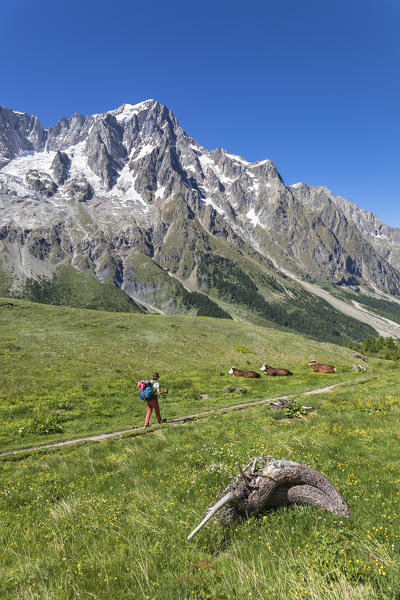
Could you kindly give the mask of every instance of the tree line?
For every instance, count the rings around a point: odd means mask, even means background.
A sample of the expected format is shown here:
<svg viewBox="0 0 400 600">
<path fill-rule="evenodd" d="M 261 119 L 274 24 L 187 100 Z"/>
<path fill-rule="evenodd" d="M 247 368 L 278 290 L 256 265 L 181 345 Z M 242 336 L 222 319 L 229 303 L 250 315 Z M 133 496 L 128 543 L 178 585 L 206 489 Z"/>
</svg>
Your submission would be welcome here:
<svg viewBox="0 0 400 600">
<path fill-rule="evenodd" d="M 373 354 L 380 358 L 392 360 L 400 360 L 400 343 L 396 341 L 391 337 L 384 338 L 384 337 L 375 338 L 373 337 L 368 337 L 364 339 L 364 340 L 360 348 L 361 352 L 365 354 Z"/>
<path fill-rule="evenodd" d="M 321 299 L 313 297 L 312 302 L 306 296 L 297 298 L 293 301 L 285 301 L 269 302 L 262 296 L 253 280 L 239 266 L 229 259 L 220 256 L 210 255 L 203 255 L 198 266 L 197 275 L 199 287 L 206 290 L 231 303 L 245 306 L 256 315 L 285 328 L 299 332 L 321 341 L 328 341 L 343 345 L 356 341 L 361 342 L 369 335 L 373 334 L 374 330 L 369 326 L 338 312 Z"/>
</svg>

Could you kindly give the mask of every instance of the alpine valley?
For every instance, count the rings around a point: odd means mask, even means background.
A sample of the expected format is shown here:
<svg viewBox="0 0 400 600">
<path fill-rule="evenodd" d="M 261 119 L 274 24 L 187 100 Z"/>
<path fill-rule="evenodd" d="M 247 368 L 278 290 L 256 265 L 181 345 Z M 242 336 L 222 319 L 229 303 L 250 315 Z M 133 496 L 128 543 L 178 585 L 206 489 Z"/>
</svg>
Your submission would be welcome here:
<svg viewBox="0 0 400 600">
<path fill-rule="evenodd" d="M 90 308 L 139 312 L 182 313 L 235 319 L 294 330 L 321 340 L 350 344 L 371 335 L 400 337 L 400 230 L 382 224 L 377 217 L 325 188 L 298 183 L 286 186 L 271 159 L 252 163 L 221 148 L 209 151 L 185 133 L 170 110 L 152 99 L 135 105 L 126 104 L 105 113 L 86 116 L 77 113 L 46 130 L 34 116 L 0 107 L 0 296 L 15 296 L 42 302 Z"/>
</svg>

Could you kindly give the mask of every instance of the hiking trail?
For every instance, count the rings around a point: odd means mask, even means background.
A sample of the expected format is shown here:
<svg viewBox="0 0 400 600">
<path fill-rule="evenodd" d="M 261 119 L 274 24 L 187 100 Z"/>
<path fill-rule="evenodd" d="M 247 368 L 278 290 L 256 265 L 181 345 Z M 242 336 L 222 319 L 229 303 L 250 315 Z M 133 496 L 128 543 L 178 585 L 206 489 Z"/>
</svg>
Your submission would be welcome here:
<svg viewBox="0 0 400 600">
<path fill-rule="evenodd" d="M 87 442 L 95 442 L 122 436 L 130 437 L 130 433 L 133 436 L 151 433 L 170 424 L 180 423 L 206 417 L 212 414 L 236 410 L 242 410 L 250 407 L 300 396 L 304 396 L 328 392 L 339 386 L 349 384 L 361 384 L 375 377 L 361 380 L 348 380 L 324 387 L 287 395 L 230 405 L 225 407 L 219 407 L 184 416 L 168 419 L 164 424 L 154 424 L 149 428 L 145 428 L 144 425 L 126 429 L 97 434 L 92 434 L 88 435 L 46 444 L 40 444 L 28 447 L 9 450 L 0 452 L 0 457 L 8 456 L 40 450 L 62 447 Z"/>
</svg>

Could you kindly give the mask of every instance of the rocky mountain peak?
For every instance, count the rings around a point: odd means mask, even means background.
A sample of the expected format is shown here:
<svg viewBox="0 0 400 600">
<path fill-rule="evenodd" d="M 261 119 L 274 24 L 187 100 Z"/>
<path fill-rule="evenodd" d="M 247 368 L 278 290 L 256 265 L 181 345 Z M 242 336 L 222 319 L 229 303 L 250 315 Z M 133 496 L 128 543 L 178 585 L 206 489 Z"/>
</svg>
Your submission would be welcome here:
<svg viewBox="0 0 400 600">
<path fill-rule="evenodd" d="M 31 116 L 25 113 L 17 112 L 5 107 L 0 107 L 0 168 L 4 166 L 10 161 L 22 152 L 40 151 L 43 147 L 47 134 L 41 125 L 40 122 L 36 116 Z"/>
<path fill-rule="evenodd" d="M 46 132 L 37 118 L 5 108 L 0 108 L 0 225 L 8 226 L 11 221 L 22 228 L 45 227 L 44 223 L 75 223 L 85 213 L 88 222 L 100 231 L 102 241 L 112 232 L 132 250 L 138 244 L 149 252 L 152 238 L 157 238 L 157 248 L 162 248 L 165 237 L 172 244 L 167 233 L 175 218 L 183 229 L 189 227 L 185 217 L 213 235 L 236 241 L 238 245 L 246 243 L 263 257 L 272 257 L 277 264 L 318 280 L 334 279 L 348 272 L 391 291 L 400 292 L 400 275 L 392 265 L 400 264 L 400 241 L 393 232 L 323 186 L 310 186 L 301 182 L 287 187 L 271 159 L 251 162 L 220 147 L 210 151 L 186 134 L 171 111 L 154 99 L 135 104 L 124 104 L 113 110 L 86 116 L 76 112 L 69 118 L 63 117 Z M 104 251 L 98 250 L 83 262 L 97 265 L 94 272 L 103 272 L 98 257 Z M 74 247 L 82 224 L 71 227 L 71 240 L 65 242 L 68 248 Z M 138 231 L 144 232 L 131 239 L 125 230 Z M 390 242 L 385 251 L 382 240 Z M 167 253 L 163 260 L 167 266 L 169 258 Z"/>
<path fill-rule="evenodd" d="M 85 117 L 79 113 L 74 113 L 70 118 L 62 117 L 55 126 L 48 129 L 48 135 L 46 145 L 46 150 L 51 151 L 64 150 L 71 146 L 75 145 L 86 138 L 90 125 L 93 121 L 93 117 Z"/>
</svg>

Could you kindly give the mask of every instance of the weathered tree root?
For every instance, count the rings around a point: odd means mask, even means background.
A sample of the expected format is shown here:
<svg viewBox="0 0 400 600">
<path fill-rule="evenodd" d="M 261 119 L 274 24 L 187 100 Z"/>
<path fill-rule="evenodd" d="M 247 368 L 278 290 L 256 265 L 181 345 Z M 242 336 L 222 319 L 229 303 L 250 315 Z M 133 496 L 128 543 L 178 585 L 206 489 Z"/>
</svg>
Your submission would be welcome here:
<svg viewBox="0 0 400 600">
<path fill-rule="evenodd" d="M 246 517 L 259 514 L 266 509 L 291 504 L 303 504 L 315 506 L 338 515 L 350 516 L 350 509 L 343 497 L 338 491 L 327 479 L 307 465 L 284 460 L 271 460 L 264 466 L 263 457 L 252 460 L 243 470 L 238 464 L 239 473 L 233 482 L 228 485 L 217 504 L 208 509 L 208 514 L 199 525 L 187 538 L 191 539 L 200 528 L 220 510 L 218 517 L 227 520 L 237 517 Z M 257 461 L 261 461 L 261 467 L 256 470 Z"/>
</svg>

